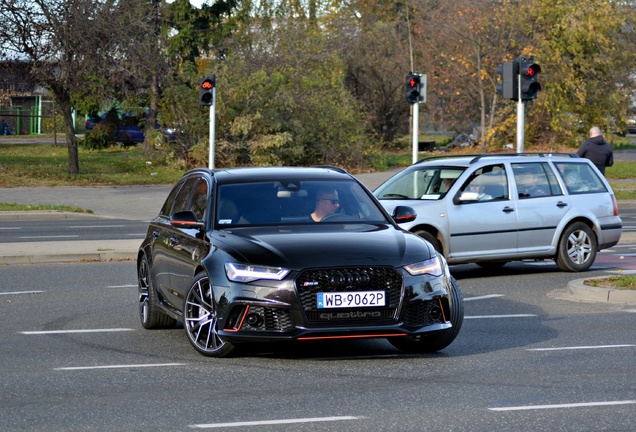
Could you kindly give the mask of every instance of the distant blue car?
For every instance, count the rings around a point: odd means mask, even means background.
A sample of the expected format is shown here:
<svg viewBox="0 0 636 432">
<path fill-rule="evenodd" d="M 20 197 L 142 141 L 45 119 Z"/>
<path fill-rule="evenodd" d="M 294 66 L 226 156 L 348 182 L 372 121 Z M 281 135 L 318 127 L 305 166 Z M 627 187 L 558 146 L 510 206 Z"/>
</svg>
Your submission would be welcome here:
<svg viewBox="0 0 636 432">
<path fill-rule="evenodd" d="M 137 143 L 143 143 L 145 139 L 143 130 L 140 123 L 146 115 L 137 115 L 128 112 L 124 113 L 114 108 L 98 117 L 89 117 L 85 122 L 85 127 L 86 131 L 91 131 L 98 124 L 110 123 L 114 125 L 113 138 L 115 142 L 123 143 L 125 145 L 133 145 Z M 160 128 L 168 140 L 173 141 L 175 138 L 175 132 L 173 129 L 161 128 L 158 123 L 155 128 Z"/>
</svg>

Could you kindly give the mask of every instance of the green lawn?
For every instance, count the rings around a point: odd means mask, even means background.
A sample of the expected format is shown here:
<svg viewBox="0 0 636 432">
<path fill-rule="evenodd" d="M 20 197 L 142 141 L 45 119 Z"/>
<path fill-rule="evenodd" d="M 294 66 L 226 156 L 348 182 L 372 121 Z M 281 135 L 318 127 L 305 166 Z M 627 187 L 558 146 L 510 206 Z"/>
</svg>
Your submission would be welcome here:
<svg viewBox="0 0 636 432">
<path fill-rule="evenodd" d="M 166 163 L 163 153 L 152 151 L 145 151 L 138 147 L 115 147 L 100 151 L 79 149 L 80 174 L 76 176 L 68 175 L 68 156 L 66 147 L 41 144 L 0 144 L 0 187 L 35 186 L 77 186 L 173 184 L 183 175 L 183 169 L 175 164 Z M 636 162 L 618 161 L 613 166 L 607 169 L 606 175 L 619 200 L 636 199 Z M 387 151 L 376 157 L 372 163 L 379 171 L 408 166 L 411 162 L 412 156 L 410 149 Z M 421 152 L 419 157 L 426 157 Z"/>
</svg>

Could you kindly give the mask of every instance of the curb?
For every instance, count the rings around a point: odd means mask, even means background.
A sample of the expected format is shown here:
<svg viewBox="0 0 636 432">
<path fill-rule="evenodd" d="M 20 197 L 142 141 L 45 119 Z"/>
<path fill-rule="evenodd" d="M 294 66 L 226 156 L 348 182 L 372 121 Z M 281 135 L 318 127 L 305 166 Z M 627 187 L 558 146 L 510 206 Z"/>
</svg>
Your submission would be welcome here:
<svg viewBox="0 0 636 432">
<path fill-rule="evenodd" d="M 139 238 L 134 240 L 78 241 L 56 242 L 39 242 L 5 243 L 0 251 L 0 265 L 24 264 L 63 263 L 83 261 L 136 260 L 138 249 L 142 242 Z"/>
<path fill-rule="evenodd" d="M 636 305 L 636 290 L 625 290 L 595 287 L 585 285 L 585 280 L 596 279 L 606 279 L 608 276 L 602 276 L 600 277 L 592 277 L 583 279 L 579 279 L 568 282 L 566 293 L 566 296 L 582 301 L 597 302 L 603 302 L 615 304 L 621 304 Z"/>
<path fill-rule="evenodd" d="M 34 221 L 57 220 L 70 220 L 93 219 L 105 219 L 105 217 L 96 215 L 92 213 L 69 212 L 52 210 L 44 210 L 40 211 L 14 211 L 0 212 L 0 221 Z"/>
</svg>

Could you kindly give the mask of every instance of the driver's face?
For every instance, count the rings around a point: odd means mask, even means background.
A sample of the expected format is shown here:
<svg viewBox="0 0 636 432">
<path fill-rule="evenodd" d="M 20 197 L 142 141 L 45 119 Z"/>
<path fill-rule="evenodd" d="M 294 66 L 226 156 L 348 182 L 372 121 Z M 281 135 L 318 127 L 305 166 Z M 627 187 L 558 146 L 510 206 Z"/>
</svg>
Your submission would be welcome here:
<svg viewBox="0 0 636 432">
<path fill-rule="evenodd" d="M 335 191 L 334 193 L 328 193 L 320 194 L 317 198 L 318 206 L 322 209 L 325 214 L 332 214 L 336 212 L 339 207 L 339 202 L 338 195 Z"/>
</svg>

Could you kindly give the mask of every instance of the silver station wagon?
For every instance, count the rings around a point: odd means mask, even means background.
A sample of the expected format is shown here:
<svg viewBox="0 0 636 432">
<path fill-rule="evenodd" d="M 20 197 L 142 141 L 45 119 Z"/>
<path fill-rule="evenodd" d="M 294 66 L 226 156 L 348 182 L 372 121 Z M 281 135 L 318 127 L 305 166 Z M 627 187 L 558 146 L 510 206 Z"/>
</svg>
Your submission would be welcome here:
<svg viewBox="0 0 636 432">
<path fill-rule="evenodd" d="M 553 259 L 561 270 L 568 271 L 585 271 L 593 264 L 597 251 L 614 246 L 621 238 L 622 224 L 614 194 L 608 182 L 591 162 L 573 154 L 524 153 L 520 154 L 490 154 L 454 157 L 432 157 L 418 162 L 398 173 L 379 186 L 373 193 L 390 214 L 399 205 L 414 207 L 418 218 L 400 226 L 423 237 L 445 256 L 449 264 L 476 263 L 483 267 L 499 267 L 510 261 L 532 259 Z"/>
</svg>

